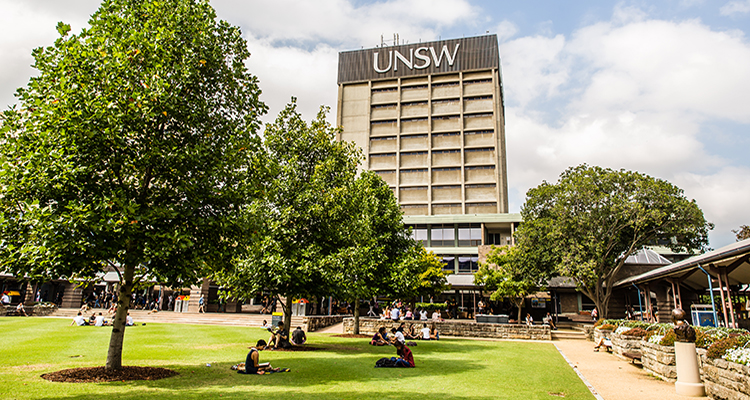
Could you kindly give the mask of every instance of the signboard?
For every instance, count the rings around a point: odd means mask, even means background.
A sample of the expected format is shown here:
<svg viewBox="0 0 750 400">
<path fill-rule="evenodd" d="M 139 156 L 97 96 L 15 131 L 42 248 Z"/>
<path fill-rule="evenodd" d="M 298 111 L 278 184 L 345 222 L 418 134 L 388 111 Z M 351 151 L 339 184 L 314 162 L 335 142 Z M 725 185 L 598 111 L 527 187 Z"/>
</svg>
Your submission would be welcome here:
<svg viewBox="0 0 750 400">
<path fill-rule="evenodd" d="M 339 53 L 338 84 L 345 83 L 413 76 L 421 76 L 439 73 L 491 69 L 499 67 L 499 52 L 496 34 L 457 39 L 383 47 Z"/>
</svg>

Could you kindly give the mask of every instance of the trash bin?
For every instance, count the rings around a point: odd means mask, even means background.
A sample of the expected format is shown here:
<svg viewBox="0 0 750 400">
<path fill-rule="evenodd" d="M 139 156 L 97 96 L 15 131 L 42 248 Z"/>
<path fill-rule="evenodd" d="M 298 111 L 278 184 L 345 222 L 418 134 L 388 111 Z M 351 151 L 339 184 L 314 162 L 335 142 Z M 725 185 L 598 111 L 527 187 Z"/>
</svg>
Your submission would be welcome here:
<svg viewBox="0 0 750 400">
<path fill-rule="evenodd" d="M 283 321 L 283 313 L 279 312 L 274 312 L 272 315 L 272 320 L 271 322 L 272 326 L 276 327 L 279 324 L 277 323 Z"/>
<path fill-rule="evenodd" d="M 174 312 L 182 312 L 182 300 L 178 299 L 175 301 Z"/>
</svg>

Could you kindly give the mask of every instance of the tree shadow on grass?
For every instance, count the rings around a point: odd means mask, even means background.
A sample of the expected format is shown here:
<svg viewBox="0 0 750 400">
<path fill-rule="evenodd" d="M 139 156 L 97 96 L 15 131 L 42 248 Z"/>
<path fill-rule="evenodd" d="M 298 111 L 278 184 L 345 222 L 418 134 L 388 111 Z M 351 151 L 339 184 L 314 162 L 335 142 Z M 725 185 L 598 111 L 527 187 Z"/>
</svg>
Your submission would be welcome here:
<svg viewBox="0 0 750 400">
<path fill-rule="evenodd" d="M 178 398 L 182 400 L 197 399 L 229 399 L 266 400 L 276 398 L 293 398 L 327 400 L 355 399 L 359 400 L 410 399 L 437 398 L 444 400 L 480 400 L 513 399 L 521 398 L 512 394 L 507 395 L 501 394 L 490 396 L 478 396 L 467 390 L 462 394 L 450 394 L 437 391 L 427 393 L 406 388 L 398 387 L 388 390 L 338 391 L 297 392 L 292 387 L 288 391 L 269 393 L 250 389 L 236 392 L 233 387 L 217 387 L 211 392 L 192 393 L 153 391 L 146 391 L 135 387 L 128 391 L 116 394 L 118 399 L 149 399 L 162 400 L 166 398 Z M 63 396 L 69 400 L 100 400 L 104 394 L 89 394 L 85 395 Z M 50 400 L 64 398 L 51 396 L 52 397 L 39 397 L 38 400 Z"/>
</svg>

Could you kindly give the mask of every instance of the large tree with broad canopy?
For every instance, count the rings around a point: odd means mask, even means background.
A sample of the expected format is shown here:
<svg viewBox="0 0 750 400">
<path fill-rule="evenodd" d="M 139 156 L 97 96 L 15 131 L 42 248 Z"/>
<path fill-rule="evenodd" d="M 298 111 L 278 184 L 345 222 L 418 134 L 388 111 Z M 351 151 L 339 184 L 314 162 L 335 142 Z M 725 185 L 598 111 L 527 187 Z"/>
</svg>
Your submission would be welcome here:
<svg viewBox="0 0 750 400">
<path fill-rule="evenodd" d="M 609 303 L 616 277 L 623 267 L 627 257 L 646 246 L 660 244 L 676 252 L 706 251 L 708 244 L 708 232 L 713 226 L 706 221 L 701 210 L 695 202 L 686 198 L 681 189 L 667 181 L 636 172 L 583 165 L 567 169 L 554 184 L 546 182 L 528 191 L 526 201 L 521 210 L 523 223 L 515 235 L 522 262 L 546 273 L 553 272 L 574 279 L 580 290 L 594 301 L 602 317 L 607 317 Z"/>
<path fill-rule="evenodd" d="M 256 78 L 247 71 L 244 63 L 250 55 L 240 30 L 218 19 L 208 1 L 176 0 L 145 1 L 105 0 L 81 33 L 71 36 L 69 25 L 58 23 L 59 37 L 52 46 L 33 50 L 38 75 L 17 93 L 19 105 L 3 112 L 0 131 L 0 269 L 14 274 L 72 279 L 90 279 L 108 267 L 120 275 L 118 301 L 105 368 L 121 369 L 125 323 L 133 286 L 145 277 L 178 287 L 209 275 L 210 271 L 227 267 L 242 247 L 236 245 L 249 225 L 242 220 L 244 206 L 253 195 L 251 159 L 258 144 L 259 115 L 265 112 Z"/>
</svg>

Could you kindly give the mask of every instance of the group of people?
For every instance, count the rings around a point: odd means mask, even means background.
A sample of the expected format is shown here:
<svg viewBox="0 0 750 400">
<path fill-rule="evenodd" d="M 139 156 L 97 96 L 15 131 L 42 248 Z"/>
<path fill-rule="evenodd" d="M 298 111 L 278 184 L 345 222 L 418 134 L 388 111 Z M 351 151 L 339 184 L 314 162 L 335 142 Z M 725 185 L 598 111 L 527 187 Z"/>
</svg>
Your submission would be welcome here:
<svg viewBox="0 0 750 400">
<path fill-rule="evenodd" d="M 411 308 L 402 304 L 400 301 L 394 304 L 386 307 L 380 317 L 380 319 L 385 320 L 389 319 L 393 321 L 412 320 L 428 321 L 428 316 L 429 314 L 432 321 L 442 321 L 442 320 L 439 310 L 433 310 L 431 316 L 425 308 L 418 309 L 414 312 L 412 312 Z"/>
<path fill-rule="evenodd" d="M 410 324 L 407 328 L 403 322 L 396 328 L 391 328 L 390 333 L 391 333 L 390 337 L 385 327 L 380 327 L 378 331 L 374 334 L 369 344 L 376 346 L 394 345 L 398 342 L 405 344 L 407 339 L 412 340 L 439 340 L 439 333 L 434 327 L 430 328 L 427 323 L 423 323 L 423 328 L 417 331 L 414 324 Z"/>
<path fill-rule="evenodd" d="M 88 319 L 84 317 L 82 312 L 80 310 L 72 321 L 70 325 L 83 326 L 97 326 L 99 327 L 112 325 L 115 322 L 112 320 L 107 320 L 100 311 L 97 316 L 96 313 L 92 313 Z M 126 326 L 134 326 L 134 321 L 128 312 L 126 319 Z"/>
<path fill-rule="evenodd" d="M 543 317 L 542 321 L 544 325 L 548 325 L 554 330 L 558 329 L 557 328 L 554 319 L 548 311 L 544 317 Z M 533 317 L 529 314 L 531 313 L 527 313 L 525 319 L 525 324 L 528 326 L 533 326 L 534 322 Z"/>
</svg>

